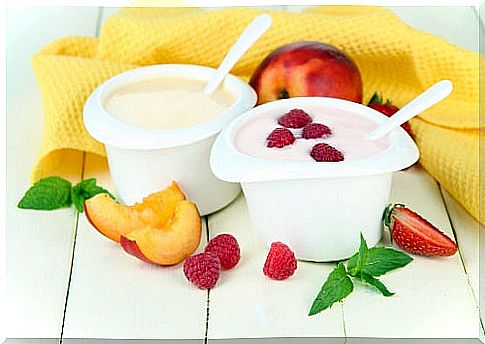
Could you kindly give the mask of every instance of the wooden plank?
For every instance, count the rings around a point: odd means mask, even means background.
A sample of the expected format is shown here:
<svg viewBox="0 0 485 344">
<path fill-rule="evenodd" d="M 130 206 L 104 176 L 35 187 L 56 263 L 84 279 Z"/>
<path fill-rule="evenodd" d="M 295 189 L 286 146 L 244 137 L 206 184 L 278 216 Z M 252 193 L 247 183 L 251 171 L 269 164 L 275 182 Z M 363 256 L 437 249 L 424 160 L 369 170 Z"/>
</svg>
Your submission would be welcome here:
<svg viewBox="0 0 485 344">
<path fill-rule="evenodd" d="M 479 34 L 477 23 L 478 19 L 473 6 L 386 6 L 391 10 L 402 20 L 409 25 L 417 29 L 442 37 L 451 42 L 470 50 L 478 51 Z M 298 12 L 310 6 L 291 5 L 286 7 L 289 12 Z"/>
<path fill-rule="evenodd" d="M 43 116 L 39 93 L 34 78 L 30 63 L 33 54 L 46 44 L 65 35 L 94 35 L 98 11 L 96 7 L 9 7 L 7 11 L 7 149 L 7 228 L 6 232 L 7 248 L 7 316 L 6 336 L 12 338 L 56 338 L 60 337 L 71 262 L 74 228 L 76 221 L 76 215 L 73 209 L 45 212 L 18 210 L 16 205 L 29 186 L 30 172 L 42 140 Z M 56 173 L 74 181 L 79 180 L 82 168 L 82 154 L 74 154 L 66 159 L 65 163 Z"/>
<path fill-rule="evenodd" d="M 479 246 L 480 242 L 479 238 L 480 234 L 485 235 L 485 231 L 484 226 L 479 223 L 445 190 L 442 187 L 441 189 L 448 213 L 459 246 L 461 257 L 467 273 L 470 285 L 474 293 L 478 305 L 479 291 Z"/>
<path fill-rule="evenodd" d="M 182 264 L 170 267 L 161 267 L 145 263 L 125 253 L 118 244 L 107 239 L 95 230 L 82 214 L 79 220 L 71 283 L 66 311 L 64 331 L 64 339 L 77 338 L 152 339 L 204 339 L 206 325 L 207 291 L 201 291 L 188 283 L 183 273 Z M 104 159 L 93 155 L 87 155 L 84 172 L 85 178 L 96 177 L 99 183 L 110 190 L 114 190 Z M 201 243 L 206 243 L 206 232 L 204 227 Z"/>
<path fill-rule="evenodd" d="M 382 277 L 381 279 L 391 291 L 396 292 L 394 296 L 386 298 L 370 288 L 356 284 L 354 292 L 344 302 L 344 317 L 348 337 L 422 338 L 476 338 L 478 334 L 478 313 L 459 254 L 445 258 L 433 258 L 413 256 L 414 261 L 406 267 Z M 422 215 L 452 238 L 453 233 L 437 183 L 420 167 L 415 167 L 406 171 L 395 173 L 391 198 L 392 202 L 404 203 Z M 385 246 L 390 245 L 387 234 L 382 241 Z"/>
<path fill-rule="evenodd" d="M 223 232 L 232 234 L 237 238 L 241 248 L 241 261 L 234 269 L 223 273 L 218 285 L 210 291 L 208 339 L 237 338 L 300 337 L 328 337 L 344 337 L 344 331 L 341 305 L 337 304 L 321 316 L 307 317 L 309 308 L 328 274 L 333 268 L 335 264 L 319 264 L 299 261 L 295 275 L 285 281 L 273 281 L 263 275 L 262 270 L 268 250 L 256 236 L 250 225 L 245 198 L 241 194 L 231 205 L 209 217 L 209 234 L 211 238 Z"/>
<path fill-rule="evenodd" d="M 390 6 L 389 8 L 399 16 L 406 23 L 415 28 L 441 37 L 464 48 L 474 51 L 478 51 L 479 47 L 479 33 L 478 18 L 472 6 Z"/>
</svg>

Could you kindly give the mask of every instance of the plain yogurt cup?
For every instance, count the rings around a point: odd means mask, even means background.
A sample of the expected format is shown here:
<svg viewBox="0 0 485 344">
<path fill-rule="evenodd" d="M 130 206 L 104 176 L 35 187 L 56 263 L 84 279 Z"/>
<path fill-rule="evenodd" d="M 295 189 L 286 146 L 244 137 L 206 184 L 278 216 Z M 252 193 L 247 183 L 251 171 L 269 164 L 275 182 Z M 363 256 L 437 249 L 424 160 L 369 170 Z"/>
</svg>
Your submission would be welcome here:
<svg viewBox="0 0 485 344">
<path fill-rule="evenodd" d="M 324 162 L 269 159 L 242 153 L 236 146 L 237 135 L 243 127 L 259 116 L 271 116 L 275 119 L 295 108 L 302 109 L 311 115 L 313 111 L 340 110 L 364 117 L 378 124 L 389 120 L 386 116 L 364 105 L 335 98 L 317 97 L 297 97 L 263 104 L 247 111 L 223 130 L 213 145 L 210 160 L 211 169 L 217 177 L 228 182 L 241 183 L 246 200 L 253 229 L 268 247 L 275 241 L 281 241 L 289 245 L 299 259 L 319 262 L 334 261 L 349 258 L 359 249 L 361 231 L 369 246 L 374 246 L 382 236 L 382 214 L 389 200 L 393 172 L 407 167 L 418 161 L 419 153 L 414 142 L 402 128 L 395 129 L 388 137 L 388 146 L 374 155 L 360 159 L 346 160 L 339 162 Z"/>
<path fill-rule="evenodd" d="M 215 177 L 209 166 L 209 156 L 212 145 L 217 135 L 224 127 L 238 116 L 255 105 L 257 98 L 255 91 L 246 83 L 233 75 L 228 75 L 220 86 L 226 89 L 234 98 L 234 102 L 223 112 L 204 122 L 187 127 L 174 129 L 154 129 L 137 126 L 121 121 L 108 113 L 104 106 L 105 100 L 114 92 L 124 86 L 149 79 L 164 78 L 178 78 L 208 81 L 216 69 L 202 66 L 185 64 L 164 64 L 137 68 L 120 74 L 106 81 L 91 94 L 84 107 L 84 124 L 90 135 L 105 145 L 110 172 L 117 192 L 124 203 L 131 204 L 141 201 L 148 194 L 165 189 L 174 179 L 189 198 L 196 203 L 202 216 L 221 209 L 233 200 L 240 191 L 240 185 L 223 181 Z M 193 111 L 201 111 L 195 107 Z"/>
</svg>

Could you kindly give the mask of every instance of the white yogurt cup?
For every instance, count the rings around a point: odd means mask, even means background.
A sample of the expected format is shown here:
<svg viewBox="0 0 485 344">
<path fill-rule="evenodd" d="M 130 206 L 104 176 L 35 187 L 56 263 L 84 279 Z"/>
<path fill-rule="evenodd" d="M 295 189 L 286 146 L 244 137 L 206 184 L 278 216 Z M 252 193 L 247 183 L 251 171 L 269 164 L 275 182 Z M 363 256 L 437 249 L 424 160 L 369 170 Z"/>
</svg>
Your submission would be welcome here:
<svg viewBox="0 0 485 344">
<path fill-rule="evenodd" d="M 124 203 L 131 204 L 141 201 L 146 195 L 164 189 L 175 179 L 187 196 L 196 203 L 202 216 L 221 209 L 233 200 L 240 191 L 240 185 L 217 179 L 210 170 L 209 157 L 211 147 L 218 133 L 229 123 L 242 113 L 255 105 L 257 98 L 255 91 L 245 82 L 232 75 L 228 75 L 221 86 L 234 96 L 235 102 L 222 113 L 205 122 L 180 129 L 150 129 L 127 124 L 110 115 L 103 106 L 105 100 L 114 91 L 123 86 L 152 78 L 181 78 L 208 81 L 216 69 L 197 65 L 165 64 L 137 68 L 120 74 L 106 81 L 91 94 L 84 107 L 84 123 L 87 130 L 95 139 L 105 144 L 110 172 L 117 192 Z"/>
<path fill-rule="evenodd" d="M 357 116 L 363 116 L 377 123 L 385 122 L 388 118 L 377 111 L 363 105 L 339 99 L 320 97 L 302 97 L 274 101 L 251 109 L 234 121 L 222 131 L 213 145 L 210 161 L 212 170 L 217 177 L 228 182 L 241 183 L 247 203 L 252 226 L 262 240 L 268 247 L 275 241 L 281 241 L 289 245 L 299 259 L 320 262 L 341 260 L 351 257 L 358 249 L 362 232 L 369 246 L 374 246 L 382 236 L 382 214 L 389 200 L 392 173 L 412 165 L 419 158 L 419 152 L 414 142 L 404 130 L 400 128 L 389 134 L 390 147 L 368 158 L 338 162 L 293 161 L 287 160 L 271 160 L 247 155 L 240 152 L 235 145 L 235 138 L 239 130 L 254 117 L 269 113 L 281 115 L 294 108 L 301 108 L 310 113 L 327 108 L 336 109 L 353 113 Z"/>
</svg>

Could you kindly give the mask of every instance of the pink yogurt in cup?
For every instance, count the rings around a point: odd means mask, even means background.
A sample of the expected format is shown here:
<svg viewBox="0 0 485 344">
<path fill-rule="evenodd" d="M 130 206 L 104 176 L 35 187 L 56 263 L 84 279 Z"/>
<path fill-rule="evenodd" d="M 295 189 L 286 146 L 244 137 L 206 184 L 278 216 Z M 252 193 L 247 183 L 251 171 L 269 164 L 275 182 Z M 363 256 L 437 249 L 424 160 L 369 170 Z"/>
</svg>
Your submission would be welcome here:
<svg viewBox="0 0 485 344">
<path fill-rule="evenodd" d="M 299 107 L 312 118 L 313 122 L 326 125 L 332 131 L 331 136 L 314 139 L 306 139 L 302 137 L 302 128 L 296 129 L 288 128 L 296 138 L 294 143 L 281 148 L 273 147 L 267 147 L 267 136 L 276 128 L 283 128 L 278 123 L 278 119 L 285 114 L 277 110 L 267 113 L 263 116 L 254 117 L 243 126 L 235 138 L 235 145 L 239 151 L 245 154 L 256 157 L 275 160 L 314 161 L 310 154 L 313 147 L 319 143 L 326 143 L 338 149 L 344 156 L 344 160 L 356 160 L 370 157 L 379 153 L 389 147 L 389 139 L 386 137 L 373 141 L 366 139 L 365 135 L 377 127 L 377 123 L 365 117 L 357 116 L 351 112 L 336 108 L 310 108 L 304 106 Z"/>
<path fill-rule="evenodd" d="M 218 136 L 211 150 L 210 165 L 214 174 L 222 180 L 241 184 L 247 203 L 249 215 L 253 229 L 268 248 L 274 241 L 282 241 L 291 247 L 298 259 L 320 262 L 342 260 L 350 257 L 358 250 L 361 232 L 370 247 L 374 246 L 382 237 L 382 214 L 389 200 L 393 172 L 408 167 L 418 160 L 419 153 L 415 143 L 402 128 L 397 128 L 386 137 L 375 142 L 369 141 L 363 136 L 379 125 L 389 120 L 386 116 L 364 105 L 339 99 L 320 97 L 301 97 L 275 101 L 258 106 L 245 112 L 227 126 Z M 331 137 L 319 139 L 307 139 L 297 138 L 293 144 L 282 148 L 268 148 L 266 139 L 274 128 L 280 127 L 277 123 L 278 119 L 292 109 L 301 109 L 308 113 L 316 123 L 321 123 L 329 127 L 333 133 Z M 323 142 L 332 145 L 344 154 L 344 160 L 336 162 L 317 162 L 309 154 L 313 145 Z M 301 135 L 301 129 L 290 129 L 297 137 Z"/>
</svg>

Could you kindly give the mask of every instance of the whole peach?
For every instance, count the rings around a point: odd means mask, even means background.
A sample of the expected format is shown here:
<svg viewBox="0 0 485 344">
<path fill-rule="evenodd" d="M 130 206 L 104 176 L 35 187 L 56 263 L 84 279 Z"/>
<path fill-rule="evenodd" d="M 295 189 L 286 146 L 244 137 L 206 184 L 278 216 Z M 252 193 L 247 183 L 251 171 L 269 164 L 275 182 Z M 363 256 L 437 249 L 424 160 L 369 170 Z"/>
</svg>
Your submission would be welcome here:
<svg viewBox="0 0 485 344">
<path fill-rule="evenodd" d="M 321 96 L 339 98 L 362 103 L 362 85 L 361 76 L 357 66 L 350 57 L 335 47 L 320 42 L 308 41 L 302 41 L 283 46 L 275 50 L 264 59 L 253 74 L 249 83 L 256 91 L 258 95 L 258 105 L 271 101 L 284 98 L 304 96 Z"/>
</svg>

